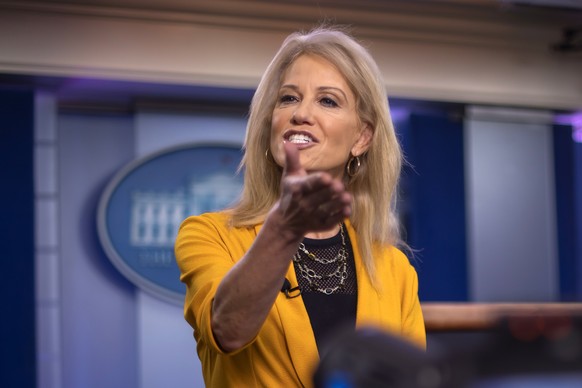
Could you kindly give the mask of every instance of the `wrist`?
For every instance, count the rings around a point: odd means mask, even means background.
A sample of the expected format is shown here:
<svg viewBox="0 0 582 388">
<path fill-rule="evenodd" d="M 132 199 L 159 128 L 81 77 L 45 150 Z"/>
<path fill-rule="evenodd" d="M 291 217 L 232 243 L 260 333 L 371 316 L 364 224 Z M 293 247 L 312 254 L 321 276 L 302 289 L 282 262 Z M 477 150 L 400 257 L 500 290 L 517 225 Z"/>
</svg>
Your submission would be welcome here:
<svg viewBox="0 0 582 388">
<path fill-rule="evenodd" d="M 263 228 L 268 230 L 279 237 L 278 238 L 290 244 L 298 243 L 302 241 L 306 232 L 306 231 L 301 228 L 294 227 L 287 222 L 279 206 L 279 202 L 277 202 L 269 212 L 267 215 Z"/>
</svg>

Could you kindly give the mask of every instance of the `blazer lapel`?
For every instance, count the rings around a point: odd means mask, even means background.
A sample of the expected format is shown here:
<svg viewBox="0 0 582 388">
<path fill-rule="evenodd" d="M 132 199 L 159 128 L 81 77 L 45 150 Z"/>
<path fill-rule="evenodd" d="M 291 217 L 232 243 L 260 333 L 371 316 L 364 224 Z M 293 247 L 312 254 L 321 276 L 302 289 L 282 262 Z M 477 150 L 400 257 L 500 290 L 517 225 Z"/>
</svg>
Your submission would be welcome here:
<svg viewBox="0 0 582 388">
<path fill-rule="evenodd" d="M 280 293 L 275 302 L 274 308 L 279 316 L 287 347 L 292 363 L 297 375 L 303 386 L 312 387 L 313 372 L 319 360 L 318 351 L 310 321 L 301 296 L 294 298 L 287 298 L 284 293 Z M 298 283 L 293 264 L 291 261 L 285 278 L 290 281 L 291 287 L 295 287 Z M 258 233 L 262 225 L 257 225 L 254 230 Z"/>
<path fill-rule="evenodd" d="M 355 231 L 351 225 L 349 219 L 345 219 L 345 223 L 353 250 L 357 281 L 357 288 L 358 292 L 357 299 L 356 326 L 359 327 L 369 325 L 377 325 L 379 317 L 381 317 L 381 306 L 377 292 L 372 285 L 365 269 L 360 252 Z"/>
<path fill-rule="evenodd" d="M 286 341 L 289 354 L 298 377 L 303 386 L 312 386 L 312 381 L 314 369 L 319 360 L 318 351 L 310 321 L 303 301 L 301 296 L 294 298 L 287 298 L 282 292 L 277 299 L 275 305 L 278 312 Z M 298 284 L 292 262 L 286 276 L 290 283 L 292 288 Z"/>
</svg>

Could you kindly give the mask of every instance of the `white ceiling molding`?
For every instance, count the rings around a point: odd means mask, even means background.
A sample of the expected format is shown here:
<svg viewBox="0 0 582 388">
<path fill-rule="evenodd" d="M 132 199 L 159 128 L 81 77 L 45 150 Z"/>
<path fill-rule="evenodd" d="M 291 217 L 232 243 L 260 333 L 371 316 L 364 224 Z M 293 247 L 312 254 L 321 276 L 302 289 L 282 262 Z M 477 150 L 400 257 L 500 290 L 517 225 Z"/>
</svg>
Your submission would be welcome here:
<svg viewBox="0 0 582 388">
<path fill-rule="evenodd" d="M 541 7 L 548 8 L 558 8 L 571 9 L 582 10 L 582 1 L 578 0 L 499 0 L 503 3 L 515 5 L 520 6 Z"/>
<path fill-rule="evenodd" d="M 480 106 L 470 106 L 466 108 L 466 116 L 468 120 L 489 121 L 497 121 L 507 123 L 517 123 L 534 124 L 551 125 L 554 119 L 554 115 L 551 111 L 541 110 L 522 109 Z"/>
<path fill-rule="evenodd" d="M 553 52 L 550 47 L 561 39 L 563 29 L 576 24 L 582 13 L 553 9 L 505 5 L 495 0 L 412 0 L 297 0 L 291 1 L 271 0 L 148 0 L 0 1 L 0 73 L 70 77 L 88 77 L 173 84 L 254 88 L 272 56 L 288 32 L 300 29 L 308 29 L 321 20 L 352 26 L 353 33 L 369 47 L 384 74 L 389 94 L 400 97 L 433 100 L 560 109 L 580 109 L 582 105 L 582 54 Z"/>
<path fill-rule="evenodd" d="M 77 0 L 73 2 L 51 0 L 37 1 L 20 0 L 16 1 L 0 1 L 0 9 L 82 16 L 114 18 L 126 18 L 139 20 L 178 23 L 212 25 L 225 27 L 277 30 L 286 32 L 309 28 L 324 20 L 336 23 L 354 26 L 358 36 L 380 38 L 478 45 L 482 44 L 510 48 L 546 50 L 558 37 L 563 28 L 582 22 L 582 12 L 576 14 L 559 9 L 524 9 L 506 5 L 512 1 L 478 0 L 421 1 L 389 0 L 310 0 L 280 1 L 262 0 Z"/>
</svg>

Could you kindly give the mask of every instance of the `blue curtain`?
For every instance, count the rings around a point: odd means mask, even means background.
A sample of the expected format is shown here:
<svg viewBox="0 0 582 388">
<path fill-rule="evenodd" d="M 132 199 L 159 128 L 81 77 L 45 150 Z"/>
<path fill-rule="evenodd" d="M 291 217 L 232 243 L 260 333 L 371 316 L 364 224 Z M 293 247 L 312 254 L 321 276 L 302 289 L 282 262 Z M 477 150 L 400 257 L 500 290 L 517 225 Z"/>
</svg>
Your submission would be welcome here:
<svg viewBox="0 0 582 388">
<path fill-rule="evenodd" d="M 419 294 L 422 301 L 467 301 L 467 272 L 465 214 L 463 131 L 462 114 L 451 114 L 444 109 L 442 112 L 417 113 L 413 111 L 406 119 L 399 120 L 396 124 L 407 162 L 402 174 L 400 208 L 406 241 L 416 252 L 413 261 L 419 276 Z"/>
<path fill-rule="evenodd" d="M 582 287 L 579 282 L 582 278 L 582 242 L 580 225 L 582 217 L 582 144 L 574 142 L 572 135 L 572 127 L 567 125 L 556 125 L 553 132 L 555 167 L 556 201 L 557 226 L 559 265 L 560 296 L 562 301 L 582 301 Z"/>
<path fill-rule="evenodd" d="M 36 387 L 35 328 L 34 253 L 34 210 L 33 165 L 34 94 L 31 90 L 13 89 L 0 89 L 0 180 L 2 189 L 0 191 L 0 214 L 1 268 L 0 293 L 2 300 L 1 306 L 0 333 L 0 387 Z"/>
</svg>

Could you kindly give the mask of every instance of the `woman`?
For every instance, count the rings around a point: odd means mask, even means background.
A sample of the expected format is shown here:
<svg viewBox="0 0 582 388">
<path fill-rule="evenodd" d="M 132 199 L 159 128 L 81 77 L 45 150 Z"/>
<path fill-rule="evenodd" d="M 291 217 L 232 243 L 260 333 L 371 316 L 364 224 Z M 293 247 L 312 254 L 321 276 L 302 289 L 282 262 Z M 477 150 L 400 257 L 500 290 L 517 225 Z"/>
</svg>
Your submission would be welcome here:
<svg viewBox="0 0 582 388">
<path fill-rule="evenodd" d="M 339 325 L 373 325 L 398 334 L 424 347 L 426 335 L 417 294 L 417 276 L 407 259 L 395 246 L 399 242 L 395 217 L 391 207 L 400 170 L 401 155 L 389 114 L 381 75 L 369 52 L 340 30 L 321 28 L 306 34 L 294 33 L 287 38 L 267 69 L 253 98 L 247 130 L 243 163 L 245 168 L 244 187 L 241 199 L 231 210 L 188 218 L 182 225 L 175 246 L 176 256 L 187 291 L 184 316 L 193 328 L 206 385 L 219 387 L 284 386 L 311 386 L 319 350 L 327 332 Z"/>
</svg>

